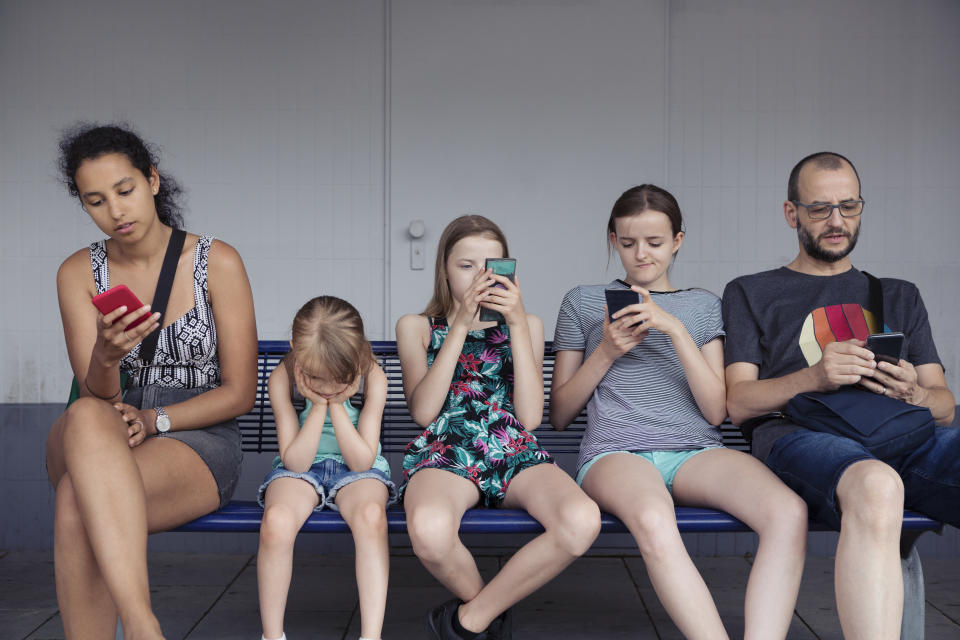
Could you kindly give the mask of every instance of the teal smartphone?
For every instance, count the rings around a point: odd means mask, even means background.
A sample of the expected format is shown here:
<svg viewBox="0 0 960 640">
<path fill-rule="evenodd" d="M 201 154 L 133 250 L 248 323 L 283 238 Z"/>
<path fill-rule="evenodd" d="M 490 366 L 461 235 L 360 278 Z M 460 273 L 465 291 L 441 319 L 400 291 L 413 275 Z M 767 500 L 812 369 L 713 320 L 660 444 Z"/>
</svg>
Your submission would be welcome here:
<svg viewBox="0 0 960 640">
<path fill-rule="evenodd" d="M 487 258 L 485 261 L 485 270 L 492 269 L 493 273 L 507 277 L 511 282 L 515 282 L 516 264 L 516 259 L 510 258 Z M 480 307 L 480 321 L 486 322 L 490 321 L 503 322 L 504 318 L 500 312 L 493 310 Z M 496 287 L 504 288 L 503 285 L 495 284 Z"/>
</svg>

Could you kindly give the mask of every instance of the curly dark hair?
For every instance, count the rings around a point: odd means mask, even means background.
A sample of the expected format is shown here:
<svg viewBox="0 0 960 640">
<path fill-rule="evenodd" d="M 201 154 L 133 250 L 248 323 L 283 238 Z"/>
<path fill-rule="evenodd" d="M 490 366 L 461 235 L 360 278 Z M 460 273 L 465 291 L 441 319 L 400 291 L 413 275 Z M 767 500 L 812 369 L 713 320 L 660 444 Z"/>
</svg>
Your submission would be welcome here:
<svg viewBox="0 0 960 640">
<path fill-rule="evenodd" d="M 97 158 L 110 153 L 123 153 L 130 161 L 149 180 L 152 166 L 157 168 L 160 179 L 159 192 L 153 197 L 159 220 L 164 224 L 177 229 L 182 228 L 183 220 L 181 200 L 184 190 L 171 176 L 160 173 L 158 162 L 159 155 L 155 146 L 147 143 L 126 124 L 103 125 L 92 123 L 79 123 L 64 131 L 59 142 L 60 155 L 58 166 L 61 180 L 72 196 L 79 198 L 79 191 L 75 179 L 77 169 L 84 160 Z"/>
</svg>

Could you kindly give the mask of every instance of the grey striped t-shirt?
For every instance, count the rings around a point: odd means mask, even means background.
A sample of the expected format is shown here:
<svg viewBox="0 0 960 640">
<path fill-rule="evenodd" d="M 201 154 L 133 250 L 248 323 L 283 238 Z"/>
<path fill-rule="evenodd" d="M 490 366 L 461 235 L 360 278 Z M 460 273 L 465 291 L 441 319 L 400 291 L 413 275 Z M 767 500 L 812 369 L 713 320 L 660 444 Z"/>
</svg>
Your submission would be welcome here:
<svg viewBox="0 0 960 640">
<path fill-rule="evenodd" d="M 657 330 L 651 330 L 644 341 L 616 360 L 593 393 L 587 405 L 588 425 L 581 444 L 577 469 L 601 453 L 624 450 L 637 451 L 694 449 L 722 445 L 720 430 L 704 418 L 692 394 L 670 338 Z M 565 296 L 560 309 L 554 340 L 554 349 L 583 351 L 585 361 L 601 343 L 603 333 L 604 290 L 608 288 L 628 288 L 622 281 L 616 280 L 607 285 L 583 285 L 570 290 Z M 659 306 L 682 322 L 698 347 L 724 335 L 720 299 L 704 289 L 688 289 L 671 292 L 652 292 L 652 298 Z"/>
</svg>

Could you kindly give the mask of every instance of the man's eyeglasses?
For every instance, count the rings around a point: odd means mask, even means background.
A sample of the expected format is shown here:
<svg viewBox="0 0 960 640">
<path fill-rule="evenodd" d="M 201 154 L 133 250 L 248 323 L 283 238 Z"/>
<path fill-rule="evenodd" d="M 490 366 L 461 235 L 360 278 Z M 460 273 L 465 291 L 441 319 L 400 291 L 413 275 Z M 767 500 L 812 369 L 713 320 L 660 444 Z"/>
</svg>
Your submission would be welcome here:
<svg viewBox="0 0 960 640">
<path fill-rule="evenodd" d="M 807 209 L 808 217 L 813 220 L 823 220 L 829 218 L 832 214 L 834 208 L 838 209 L 842 217 L 855 217 L 862 214 L 865 202 L 862 198 L 857 200 L 849 200 L 843 201 L 837 204 L 825 203 L 813 203 L 809 204 L 800 202 L 795 200 L 791 201 L 794 205 L 803 207 Z"/>
</svg>

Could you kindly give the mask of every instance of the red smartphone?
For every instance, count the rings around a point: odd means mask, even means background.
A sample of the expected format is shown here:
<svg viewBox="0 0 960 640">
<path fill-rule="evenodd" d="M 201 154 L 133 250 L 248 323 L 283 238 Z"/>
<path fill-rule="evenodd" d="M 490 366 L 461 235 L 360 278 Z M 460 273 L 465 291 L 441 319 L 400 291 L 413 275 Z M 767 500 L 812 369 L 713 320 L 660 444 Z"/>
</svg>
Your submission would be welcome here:
<svg viewBox="0 0 960 640">
<path fill-rule="evenodd" d="M 125 305 L 127 309 L 126 313 L 130 313 L 145 306 L 126 285 L 121 284 L 113 287 L 103 293 L 93 297 L 91 301 L 94 305 L 102 314 L 107 315 L 121 306 Z M 126 326 L 124 330 L 128 330 L 137 326 L 146 321 L 151 317 L 151 313 L 146 313 Z"/>
</svg>

